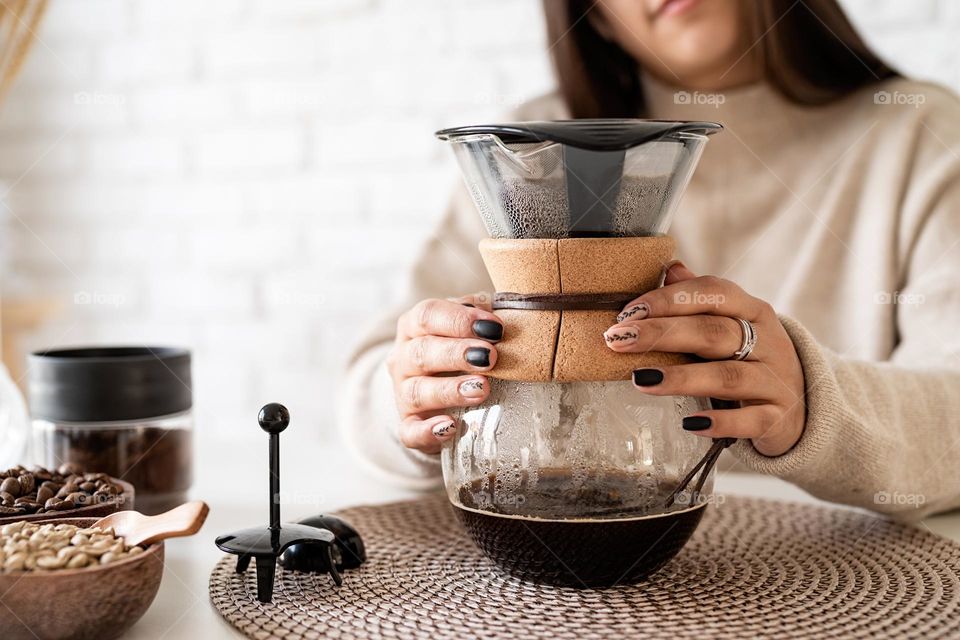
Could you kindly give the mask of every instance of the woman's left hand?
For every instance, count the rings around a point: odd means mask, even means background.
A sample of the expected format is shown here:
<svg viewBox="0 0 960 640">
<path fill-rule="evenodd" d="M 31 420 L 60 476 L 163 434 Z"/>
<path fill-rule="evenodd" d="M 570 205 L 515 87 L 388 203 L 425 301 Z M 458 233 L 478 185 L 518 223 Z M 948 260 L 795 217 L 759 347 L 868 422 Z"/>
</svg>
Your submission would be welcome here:
<svg viewBox="0 0 960 640">
<path fill-rule="evenodd" d="M 711 276 L 698 277 L 681 263 L 673 263 L 666 272 L 664 286 L 640 296 L 625 307 L 618 320 L 604 335 L 609 348 L 618 352 L 658 351 L 694 354 L 707 361 L 652 369 L 641 369 L 634 372 L 634 384 L 642 391 L 649 394 L 699 396 L 740 402 L 740 408 L 703 411 L 684 418 L 683 428 L 702 436 L 749 438 L 758 452 L 774 457 L 786 452 L 799 440 L 805 422 L 804 381 L 802 367 L 792 342 L 769 304 L 748 294 L 731 281 Z M 750 355 L 743 361 L 732 359 L 743 343 L 743 329 L 737 318 L 749 321 L 755 328 L 758 339 Z"/>
</svg>

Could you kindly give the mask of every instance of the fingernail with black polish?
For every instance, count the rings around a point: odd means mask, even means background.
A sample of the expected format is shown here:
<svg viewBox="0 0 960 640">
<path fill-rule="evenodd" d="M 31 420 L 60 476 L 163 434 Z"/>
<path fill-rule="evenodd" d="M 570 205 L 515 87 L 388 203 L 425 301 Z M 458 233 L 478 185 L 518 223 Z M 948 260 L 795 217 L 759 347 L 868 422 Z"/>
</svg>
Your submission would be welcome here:
<svg viewBox="0 0 960 640">
<path fill-rule="evenodd" d="M 701 431 L 710 428 L 712 424 L 712 420 L 710 417 L 702 416 L 689 416 L 682 419 L 682 429 L 689 431 Z"/>
<path fill-rule="evenodd" d="M 635 385 L 643 387 L 653 386 L 661 383 L 664 378 L 662 371 L 655 369 L 638 369 L 633 372 L 633 381 Z"/>
<path fill-rule="evenodd" d="M 467 363 L 475 367 L 480 367 L 482 368 L 490 366 L 490 350 L 485 348 L 472 347 L 467 349 L 465 353 L 465 359 Z"/>
<path fill-rule="evenodd" d="M 502 339 L 503 335 L 503 325 L 497 322 L 488 320 L 478 320 L 473 323 L 472 329 L 475 335 L 480 338 L 492 341 L 497 341 Z"/>
</svg>

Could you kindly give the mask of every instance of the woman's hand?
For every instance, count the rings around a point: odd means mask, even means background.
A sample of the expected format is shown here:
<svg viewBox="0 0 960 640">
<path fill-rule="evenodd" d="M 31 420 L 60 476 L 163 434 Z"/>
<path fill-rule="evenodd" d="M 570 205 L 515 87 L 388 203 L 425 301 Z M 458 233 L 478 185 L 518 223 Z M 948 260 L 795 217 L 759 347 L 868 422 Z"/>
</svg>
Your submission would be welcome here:
<svg viewBox="0 0 960 640">
<path fill-rule="evenodd" d="M 436 299 L 424 300 L 398 319 L 396 343 L 387 361 L 387 367 L 393 379 L 395 398 L 402 420 L 399 434 L 402 445 L 428 453 L 438 453 L 443 442 L 455 434 L 455 421 L 447 412 L 450 408 L 479 405 L 489 395 L 489 384 L 485 376 L 476 374 L 489 371 L 496 362 L 497 352 L 493 344 L 503 337 L 503 325 L 493 313 L 481 303 L 482 296 L 472 296 L 454 301 Z"/>
<path fill-rule="evenodd" d="M 604 335 L 610 349 L 620 352 L 658 351 L 694 354 L 708 361 L 653 369 L 641 369 L 634 372 L 634 384 L 643 392 L 656 395 L 682 395 L 707 397 L 740 402 L 741 408 L 703 411 L 683 419 L 683 428 L 702 436 L 749 438 L 758 452 L 770 456 L 784 454 L 799 440 L 805 421 L 804 379 L 801 365 L 792 342 L 769 304 L 748 294 L 732 282 L 712 276 L 698 277 L 681 263 L 675 263 L 668 268 L 663 287 L 644 294 L 627 305 L 617 321 Z M 755 327 L 758 339 L 752 352 L 743 362 L 730 359 L 743 343 L 743 330 L 736 318 L 747 320 Z"/>
</svg>

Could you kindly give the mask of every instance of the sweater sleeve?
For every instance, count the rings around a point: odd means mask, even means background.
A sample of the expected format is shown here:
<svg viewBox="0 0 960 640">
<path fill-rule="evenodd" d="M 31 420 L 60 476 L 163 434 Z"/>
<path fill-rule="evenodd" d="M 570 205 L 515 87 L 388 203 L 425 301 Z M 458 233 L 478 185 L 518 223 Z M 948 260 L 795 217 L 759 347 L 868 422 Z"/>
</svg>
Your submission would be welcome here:
<svg viewBox="0 0 960 640">
<path fill-rule="evenodd" d="M 736 443 L 734 453 L 752 470 L 782 477 L 821 499 L 857 506 L 911 520 L 960 506 L 960 469 L 954 459 L 960 443 L 960 372 L 950 369 L 920 368 L 847 360 L 824 348 L 796 321 L 785 317 L 781 319 L 796 348 L 804 370 L 807 417 L 804 433 L 795 447 L 779 457 L 767 457 L 757 452 L 747 440 Z"/>
<path fill-rule="evenodd" d="M 428 490 L 440 485 L 439 456 L 425 454 L 402 447 L 398 435 L 399 417 L 394 403 L 392 382 L 384 364 L 395 339 L 397 317 L 423 299 L 453 297 L 490 290 L 492 286 L 477 250 L 477 243 L 485 234 L 464 186 L 455 191 L 451 204 L 416 259 L 400 303 L 393 311 L 385 315 L 366 335 L 351 357 L 340 403 L 338 425 L 345 443 L 362 465 L 394 486 Z"/>
<path fill-rule="evenodd" d="M 875 302 L 894 303 L 898 342 L 887 361 L 871 362 L 850 359 L 822 347 L 810 332 L 793 319 L 782 316 L 781 321 L 794 344 L 804 371 L 807 418 L 803 435 L 793 449 L 778 457 L 764 457 L 747 441 L 738 442 L 732 450 L 750 469 L 782 477 L 820 498 L 866 508 L 908 520 L 960 507 L 960 466 L 956 462 L 960 447 L 960 274 L 960 159 L 947 156 L 942 165 L 928 164 L 922 177 L 925 196 L 911 195 L 907 200 L 900 236 L 903 240 L 901 291 L 881 293 L 886 298 Z"/>
</svg>

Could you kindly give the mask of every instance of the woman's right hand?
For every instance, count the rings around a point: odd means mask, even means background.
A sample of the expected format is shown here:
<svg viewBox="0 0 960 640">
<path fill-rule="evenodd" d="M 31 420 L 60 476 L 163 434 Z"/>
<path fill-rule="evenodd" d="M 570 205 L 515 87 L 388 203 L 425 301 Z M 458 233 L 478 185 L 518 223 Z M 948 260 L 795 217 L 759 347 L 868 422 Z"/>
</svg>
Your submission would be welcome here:
<svg viewBox="0 0 960 640">
<path fill-rule="evenodd" d="M 503 324 L 482 301 L 486 296 L 471 296 L 454 301 L 437 299 L 424 300 L 398 318 L 396 343 L 387 360 L 387 366 L 393 380 L 395 397 L 402 420 L 399 435 L 404 446 L 426 453 L 438 453 L 442 443 L 454 436 L 456 422 L 448 412 L 450 408 L 479 405 L 486 399 L 490 390 L 488 379 L 481 374 L 489 371 L 496 363 L 497 353 L 494 344 L 503 337 Z"/>
</svg>

